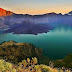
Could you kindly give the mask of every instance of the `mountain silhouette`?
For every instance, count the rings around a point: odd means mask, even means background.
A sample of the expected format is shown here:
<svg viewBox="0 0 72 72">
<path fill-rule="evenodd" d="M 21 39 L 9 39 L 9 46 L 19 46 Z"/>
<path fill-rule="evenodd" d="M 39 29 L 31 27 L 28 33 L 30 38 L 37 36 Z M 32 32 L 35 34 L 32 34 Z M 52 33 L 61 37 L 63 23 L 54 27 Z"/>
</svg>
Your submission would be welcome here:
<svg viewBox="0 0 72 72">
<path fill-rule="evenodd" d="M 62 15 L 62 13 L 56 14 L 58 13 L 53 12 L 44 14 L 35 15 L 23 14 L 16 14 L 10 11 L 8 11 L 2 8 L 0 8 L 0 16 L 8 16 L 12 15 L 17 17 L 18 15 L 18 17 L 25 16 L 30 16 L 28 17 L 33 16 L 35 17 L 40 16 L 40 17 L 43 16 L 51 16 Z M 68 12 L 70 13 L 63 14 L 65 15 L 69 14 L 72 15 L 72 11 Z"/>
</svg>

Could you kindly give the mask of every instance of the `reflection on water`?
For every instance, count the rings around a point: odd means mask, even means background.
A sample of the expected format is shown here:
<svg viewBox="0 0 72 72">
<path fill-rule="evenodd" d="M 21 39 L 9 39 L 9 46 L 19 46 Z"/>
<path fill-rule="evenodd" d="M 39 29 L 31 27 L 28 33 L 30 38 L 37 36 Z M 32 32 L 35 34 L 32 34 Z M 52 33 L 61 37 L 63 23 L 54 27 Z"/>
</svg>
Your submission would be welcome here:
<svg viewBox="0 0 72 72">
<path fill-rule="evenodd" d="M 13 41 L 22 42 L 31 43 L 37 46 L 38 47 L 43 49 L 44 50 L 43 54 L 51 58 L 55 59 L 59 58 L 63 58 L 66 54 L 71 53 L 72 53 L 72 27 L 70 26 L 65 26 L 67 25 L 63 26 L 63 25 L 60 26 L 61 25 L 57 26 L 56 27 L 54 30 L 50 30 L 50 32 L 36 35 L 28 34 L 17 34 L 19 35 L 10 33 L 6 34 L 0 34 L 0 43 L 4 41 L 15 40 Z"/>
</svg>

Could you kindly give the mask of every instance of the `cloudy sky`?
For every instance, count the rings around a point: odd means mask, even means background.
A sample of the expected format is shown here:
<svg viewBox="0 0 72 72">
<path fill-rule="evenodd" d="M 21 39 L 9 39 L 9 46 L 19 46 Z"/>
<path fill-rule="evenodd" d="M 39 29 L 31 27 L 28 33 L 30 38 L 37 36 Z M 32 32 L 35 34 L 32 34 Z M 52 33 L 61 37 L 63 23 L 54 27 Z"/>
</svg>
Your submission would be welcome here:
<svg viewBox="0 0 72 72">
<path fill-rule="evenodd" d="M 52 12 L 61 13 L 65 14 L 63 13 L 69 13 L 67 12 L 72 11 L 72 0 L 0 0 L 0 7 L 4 9 L 9 10 L 15 13 L 22 14 L 27 14 L 25 13 L 30 14 L 42 14 Z"/>
</svg>

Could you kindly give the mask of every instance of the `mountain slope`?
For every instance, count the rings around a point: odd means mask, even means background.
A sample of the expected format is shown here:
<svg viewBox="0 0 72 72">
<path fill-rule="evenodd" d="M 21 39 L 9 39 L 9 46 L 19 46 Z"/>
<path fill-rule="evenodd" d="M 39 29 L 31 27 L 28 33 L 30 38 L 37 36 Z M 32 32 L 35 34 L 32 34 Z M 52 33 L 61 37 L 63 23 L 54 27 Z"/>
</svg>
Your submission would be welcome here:
<svg viewBox="0 0 72 72">
<path fill-rule="evenodd" d="M 0 16 L 9 16 L 13 14 L 13 12 L 5 10 L 1 8 L 0 9 Z"/>
</svg>

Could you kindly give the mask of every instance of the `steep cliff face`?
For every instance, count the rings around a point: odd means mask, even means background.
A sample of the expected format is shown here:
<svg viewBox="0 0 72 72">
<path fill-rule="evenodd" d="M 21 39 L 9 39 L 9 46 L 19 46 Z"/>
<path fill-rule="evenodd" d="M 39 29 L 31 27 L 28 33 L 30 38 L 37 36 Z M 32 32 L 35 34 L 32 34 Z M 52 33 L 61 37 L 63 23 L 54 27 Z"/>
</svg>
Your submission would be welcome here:
<svg viewBox="0 0 72 72">
<path fill-rule="evenodd" d="M 1 8 L 0 9 L 0 16 L 9 16 L 13 14 L 13 12 L 5 10 Z"/>
</svg>

